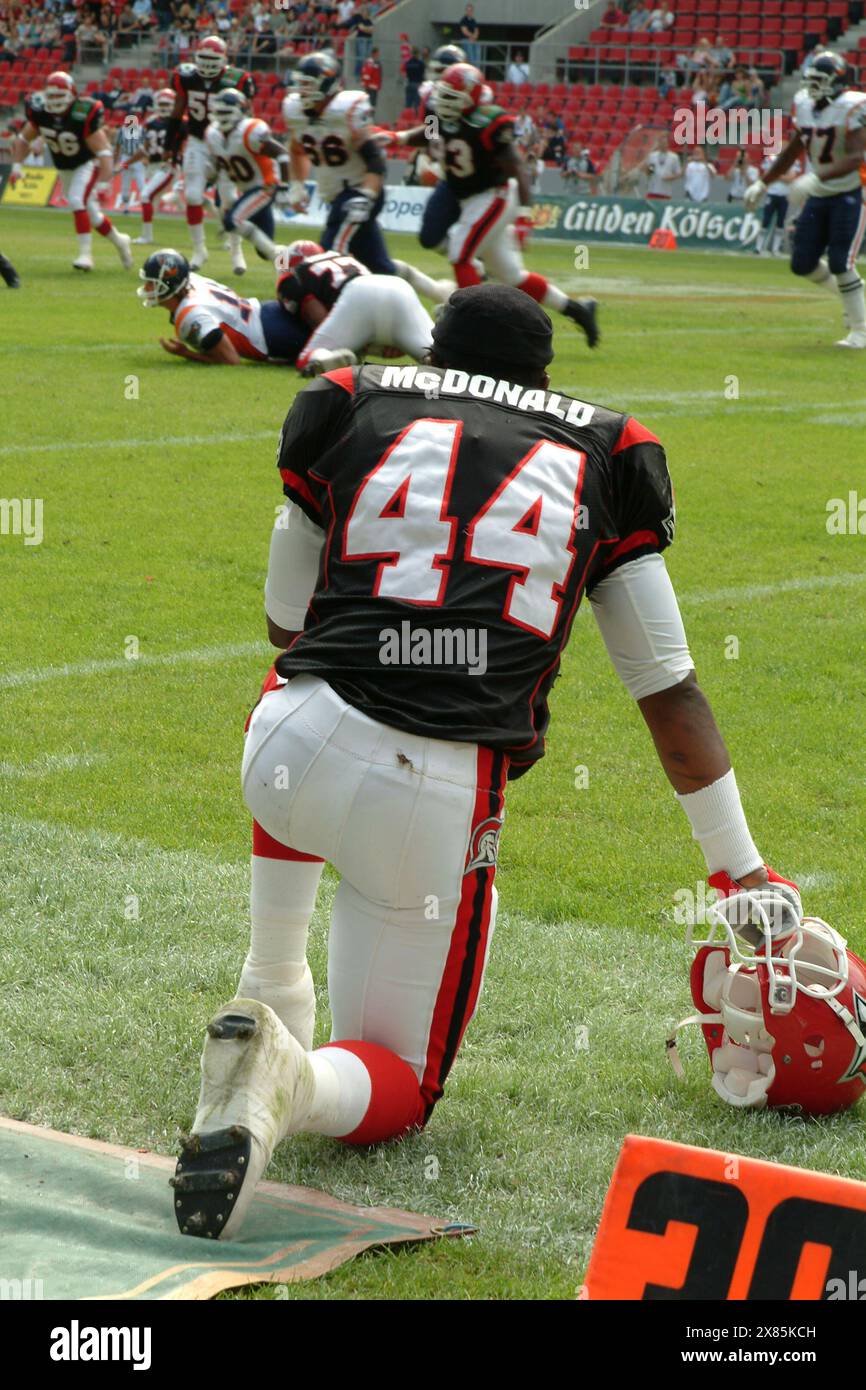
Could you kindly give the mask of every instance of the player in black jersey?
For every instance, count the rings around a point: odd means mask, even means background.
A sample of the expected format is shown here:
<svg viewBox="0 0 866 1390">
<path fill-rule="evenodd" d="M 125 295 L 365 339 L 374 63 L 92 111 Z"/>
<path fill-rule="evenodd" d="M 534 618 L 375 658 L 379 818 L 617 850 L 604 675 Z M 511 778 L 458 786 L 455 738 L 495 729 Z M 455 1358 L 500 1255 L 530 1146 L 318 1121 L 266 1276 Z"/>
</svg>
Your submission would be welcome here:
<svg viewBox="0 0 866 1390">
<path fill-rule="evenodd" d="M 0 276 L 4 281 L 8 288 L 19 288 L 21 283 L 20 278 L 14 266 L 4 255 L 0 254 Z"/>
<path fill-rule="evenodd" d="M 277 456 L 287 502 L 274 527 L 265 599 L 271 641 L 284 650 L 250 720 L 241 781 L 253 817 L 252 943 L 236 997 L 208 1025 L 199 1109 L 175 1179 L 175 1213 L 183 1231 L 235 1237 L 274 1146 L 286 1135 L 312 1131 L 366 1146 L 423 1127 L 440 1095 L 478 998 L 496 909 L 495 877 L 506 779 L 525 772 L 542 756 L 549 692 L 581 598 L 587 593 L 614 664 L 641 708 L 664 767 L 705 853 L 713 885 L 725 894 L 769 881 L 799 909 L 797 888 L 767 871 L 749 835 L 727 751 L 697 680 L 662 553 L 674 535 L 673 495 L 664 450 L 653 434 L 627 415 L 551 390 L 552 327 L 543 309 L 513 288 L 481 285 L 455 293 L 436 324 L 431 365 L 339 369 L 300 393 L 286 419 Z M 329 1046 L 312 1050 L 315 997 L 304 948 L 324 860 L 342 875 L 331 913 L 328 977 L 333 1034 Z"/>
<path fill-rule="evenodd" d="M 192 270 L 199 270 L 208 258 L 204 237 L 204 197 L 210 169 L 210 162 L 205 141 L 205 133 L 210 120 L 209 102 L 216 93 L 232 87 L 251 99 L 257 90 L 253 78 L 241 69 L 228 65 L 228 47 L 220 37 L 211 35 L 202 39 L 195 51 L 192 63 L 182 63 L 173 71 L 172 84 L 176 98 L 166 143 L 168 154 L 178 154 L 183 132 L 180 121 L 186 117 L 186 137 L 183 152 L 183 170 L 187 220 L 193 245 Z M 240 239 L 234 234 L 238 248 Z"/>
<path fill-rule="evenodd" d="M 25 102 L 26 122 L 13 144 L 13 166 L 10 180 L 13 184 L 21 175 L 21 163 L 32 143 L 41 136 L 60 177 L 65 198 L 73 214 L 78 244 L 78 254 L 72 265 L 83 272 L 93 270 L 91 227 L 113 242 L 125 269 L 132 267 L 131 239 L 116 229 L 100 208 L 97 199 L 98 189 L 109 186 L 113 173 L 113 157 L 104 127 L 104 109 L 100 101 L 79 96 L 74 81 L 67 73 L 58 71 L 49 75 L 43 92 L 31 94 Z"/>
<path fill-rule="evenodd" d="M 303 240 L 279 249 L 277 267 L 286 266 L 277 283 L 277 296 L 283 305 L 313 331 L 295 363 L 304 376 L 316 376 L 340 366 L 356 364 L 358 354 L 410 355 L 418 361 L 425 359 L 432 343 L 433 322 L 410 285 L 399 276 L 373 274 L 353 256 L 324 251 L 318 244 Z"/>
<path fill-rule="evenodd" d="M 460 214 L 448 230 L 448 252 L 457 285 L 465 288 L 481 281 L 477 263 L 481 262 L 490 279 L 519 288 L 542 305 L 570 317 L 584 332 L 591 348 L 599 341 L 596 300 L 589 298 L 574 300 L 543 276 L 526 270 L 521 255 L 532 231 L 532 194 L 528 174 L 514 142 L 514 117 L 496 105 L 485 103 L 486 90 L 482 73 L 466 62 L 451 65 L 434 82 L 429 101 L 437 121 L 432 134 L 443 151 L 445 180 L 459 202 Z M 400 143 L 420 146 L 431 139 L 431 127 L 427 122 L 399 136 Z"/>
<path fill-rule="evenodd" d="M 141 129 L 141 141 L 135 156 L 146 164 L 145 182 L 141 191 L 142 231 L 140 236 L 135 239 L 135 244 L 153 244 L 153 220 L 154 206 L 169 187 L 176 172 L 176 164 L 165 147 L 174 110 L 176 94 L 170 87 L 157 91 L 154 101 L 155 112 L 143 122 Z"/>
</svg>

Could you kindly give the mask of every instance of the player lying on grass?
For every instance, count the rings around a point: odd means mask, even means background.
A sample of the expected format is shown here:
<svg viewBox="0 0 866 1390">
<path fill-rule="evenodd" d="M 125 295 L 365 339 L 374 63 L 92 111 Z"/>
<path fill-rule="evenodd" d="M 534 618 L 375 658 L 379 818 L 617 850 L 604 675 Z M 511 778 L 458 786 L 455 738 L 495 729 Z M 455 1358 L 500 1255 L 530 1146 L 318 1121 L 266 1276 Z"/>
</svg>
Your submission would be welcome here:
<svg viewBox="0 0 866 1390">
<path fill-rule="evenodd" d="M 292 314 L 298 314 L 312 332 L 296 363 L 304 375 L 315 376 L 340 366 L 356 364 L 358 354 L 402 356 L 406 354 L 421 362 L 432 346 L 433 322 L 409 284 L 397 276 L 372 274 L 354 257 L 323 251 L 321 246 L 311 241 L 297 241 L 280 250 L 279 263 L 286 266 L 277 283 L 277 297 Z"/>
<path fill-rule="evenodd" d="M 177 338 L 159 338 L 162 348 L 172 355 L 203 363 L 237 365 L 244 359 L 260 362 L 293 363 L 306 342 L 310 331 L 277 300 L 262 302 L 255 298 L 243 299 L 227 286 L 192 272 L 186 258 L 174 249 L 166 248 L 150 255 L 138 275 L 143 284 L 136 291 L 144 306 L 165 308 L 170 314 Z"/>
<path fill-rule="evenodd" d="M 807 196 L 794 228 L 791 271 L 841 295 L 843 314 L 848 333 L 836 345 L 843 348 L 866 349 L 866 296 L 856 263 L 866 227 L 866 188 L 861 181 L 861 168 L 866 152 L 866 93 L 849 89 L 847 64 L 839 55 L 828 51 L 817 54 L 805 75 L 805 88 L 795 96 L 793 115 L 795 134 L 768 169 L 743 195 L 746 208 L 757 208 L 770 185 L 781 179 L 803 154 L 807 155 L 813 168 L 791 187 L 795 195 L 803 190 Z"/>
<path fill-rule="evenodd" d="M 176 1216 L 182 1232 L 213 1237 L 238 1235 L 258 1180 L 280 1140 L 306 1130 L 363 1146 L 401 1137 L 429 1121 L 478 1000 L 496 914 L 495 877 L 506 782 L 527 772 L 543 756 L 549 696 L 580 600 L 586 592 L 614 665 L 637 703 L 719 891 L 774 882 L 800 913 L 798 890 L 767 869 L 751 837 L 725 744 L 699 687 L 663 554 L 675 532 L 672 488 L 662 445 L 626 413 L 575 400 L 549 387 L 553 327 L 538 303 L 514 288 L 486 285 L 455 292 L 434 328 L 431 365 L 349 367 L 323 376 L 297 396 L 283 427 L 278 458 L 287 503 L 273 531 L 265 598 L 269 635 L 280 654 L 249 722 L 241 776 L 246 802 L 254 818 L 250 949 L 235 997 L 213 1017 L 204 1046 L 200 1103 L 174 1179 Z M 332 1042 L 314 1050 L 315 992 L 306 959 L 307 934 L 325 861 L 342 876 L 331 912 L 328 972 Z"/>
</svg>

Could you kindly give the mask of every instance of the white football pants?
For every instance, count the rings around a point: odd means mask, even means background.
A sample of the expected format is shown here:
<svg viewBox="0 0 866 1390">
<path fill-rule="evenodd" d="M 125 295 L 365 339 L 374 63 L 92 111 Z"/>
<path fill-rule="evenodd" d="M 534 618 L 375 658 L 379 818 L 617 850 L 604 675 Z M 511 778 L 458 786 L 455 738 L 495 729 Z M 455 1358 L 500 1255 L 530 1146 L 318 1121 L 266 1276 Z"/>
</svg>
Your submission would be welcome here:
<svg viewBox="0 0 866 1390">
<path fill-rule="evenodd" d="M 395 275 L 359 275 L 346 285 L 332 309 L 311 336 L 296 363 L 299 369 L 303 368 L 317 349 L 347 348 L 355 352 L 374 347 L 390 347 L 421 361 L 432 346 L 433 321 L 408 283 Z"/>
<path fill-rule="evenodd" d="M 211 162 L 205 142 L 195 137 L 189 136 L 186 141 L 183 153 L 182 166 L 186 204 L 195 206 L 203 204 L 206 187 L 211 170 Z"/>
<path fill-rule="evenodd" d="M 328 952 L 328 978 L 333 1040 L 374 1042 L 393 1051 L 414 1069 L 428 1113 L 437 1100 L 479 996 L 496 914 L 495 868 L 507 767 L 504 755 L 476 745 L 422 737 L 381 724 L 350 706 L 320 678 L 302 674 L 285 683 L 272 672 L 249 724 L 242 768 L 243 795 L 255 820 L 282 846 L 329 861 L 343 877 L 333 903 Z"/>
<path fill-rule="evenodd" d="M 461 204 L 460 216 L 448 231 L 448 256 L 452 264 L 471 262 L 475 258 L 480 259 L 491 278 L 508 285 L 518 285 L 526 273 L 522 255 L 513 226 L 518 207 L 516 185 L 512 179 L 507 186 L 488 190 L 465 199 Z"/>
</svg>

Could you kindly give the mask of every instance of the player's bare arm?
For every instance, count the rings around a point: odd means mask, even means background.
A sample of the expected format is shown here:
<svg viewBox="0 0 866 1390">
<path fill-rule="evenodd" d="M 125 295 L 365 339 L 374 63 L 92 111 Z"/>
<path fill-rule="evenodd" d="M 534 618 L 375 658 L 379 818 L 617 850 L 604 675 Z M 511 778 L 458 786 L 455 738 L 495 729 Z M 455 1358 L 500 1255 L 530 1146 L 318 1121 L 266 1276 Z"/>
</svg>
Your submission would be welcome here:
<svg viewBox="0 0 866 1390">
<path fill-rule="evenodd" d="M 783 177 L 797 160 L 803 155 L 805 148 L 800 132 L 794 134 L 789 142 L 762 176 L 761 182 L 766 186 Z"/>
<path fill-rule="evenodd" d="M 206 364 L 231 365 L 238 365 L 242 360 L 227 334 L 222 334 L 213 346 L 197 351 L 190 348 L 184 343 L 177 339 L 160 338 L 160 343 L 164 350 L 171 355 Z"/>
<path fill-rule="evenodd" d="M 496 163 L 506 180 L 513 177 L 517 182 L 519 202 L 522 207 L 529 208 L 532 203 L 532 194 L 530 182 L 524 162 L 513 144 L 504 148 L 498 157 Z"/>
<path fill-rule="evenodd" d="M 99 180 L 101 184 L 108 184 L 113 176 L 114 168 L 113 155 L 104 129 L 100 129 L 86 137 L 85 144 L 99 160 Z"/>
<path fill-rule="evenodd" d="M 270 616 L 266 614 L 268 638 L 272 646 L 280 650 L 286 650 L 300 634 L 299 631 L 294 631 L 280 627 Z"/>
<path fill-rule="evenodd" d="M 290 193 L 290 206 L 293 211 L 299 212 L 305 210 L 309 202 L 305 186 L 311 172 L 311 160 L 303 145 L 299 141 L 292 139 L 289 149 L 289 159 L 291 186 Z"/>
<path fill-rule="evenodd" d="M 12 146 L 12 169 L 9 181 L 13 184 L 22 176 L 22 162 L 26 158 L 32 144 L 38 135 L 38 129 L 28 121 L 22 128 L 21 132 L 15 136 Z"/>
</svg>

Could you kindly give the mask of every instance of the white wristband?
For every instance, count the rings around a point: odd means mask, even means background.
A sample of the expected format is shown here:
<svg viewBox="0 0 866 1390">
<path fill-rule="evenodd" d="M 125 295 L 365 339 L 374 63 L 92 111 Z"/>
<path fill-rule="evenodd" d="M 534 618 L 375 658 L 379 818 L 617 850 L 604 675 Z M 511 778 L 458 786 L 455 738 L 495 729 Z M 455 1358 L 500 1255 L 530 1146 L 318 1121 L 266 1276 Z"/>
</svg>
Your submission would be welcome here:
<svg viewBox="0 0 866 1390">
<path fill-rule="evenodd" d="M 706 859 L 709 875 L 723 870 L 736 880 L 760 867 L 764 863 L 750 835 L 733 769 L 711 785 L 692 793 L 676 795 L 691 824 L 693 837 L 700 845 Z"/>
</svg>

